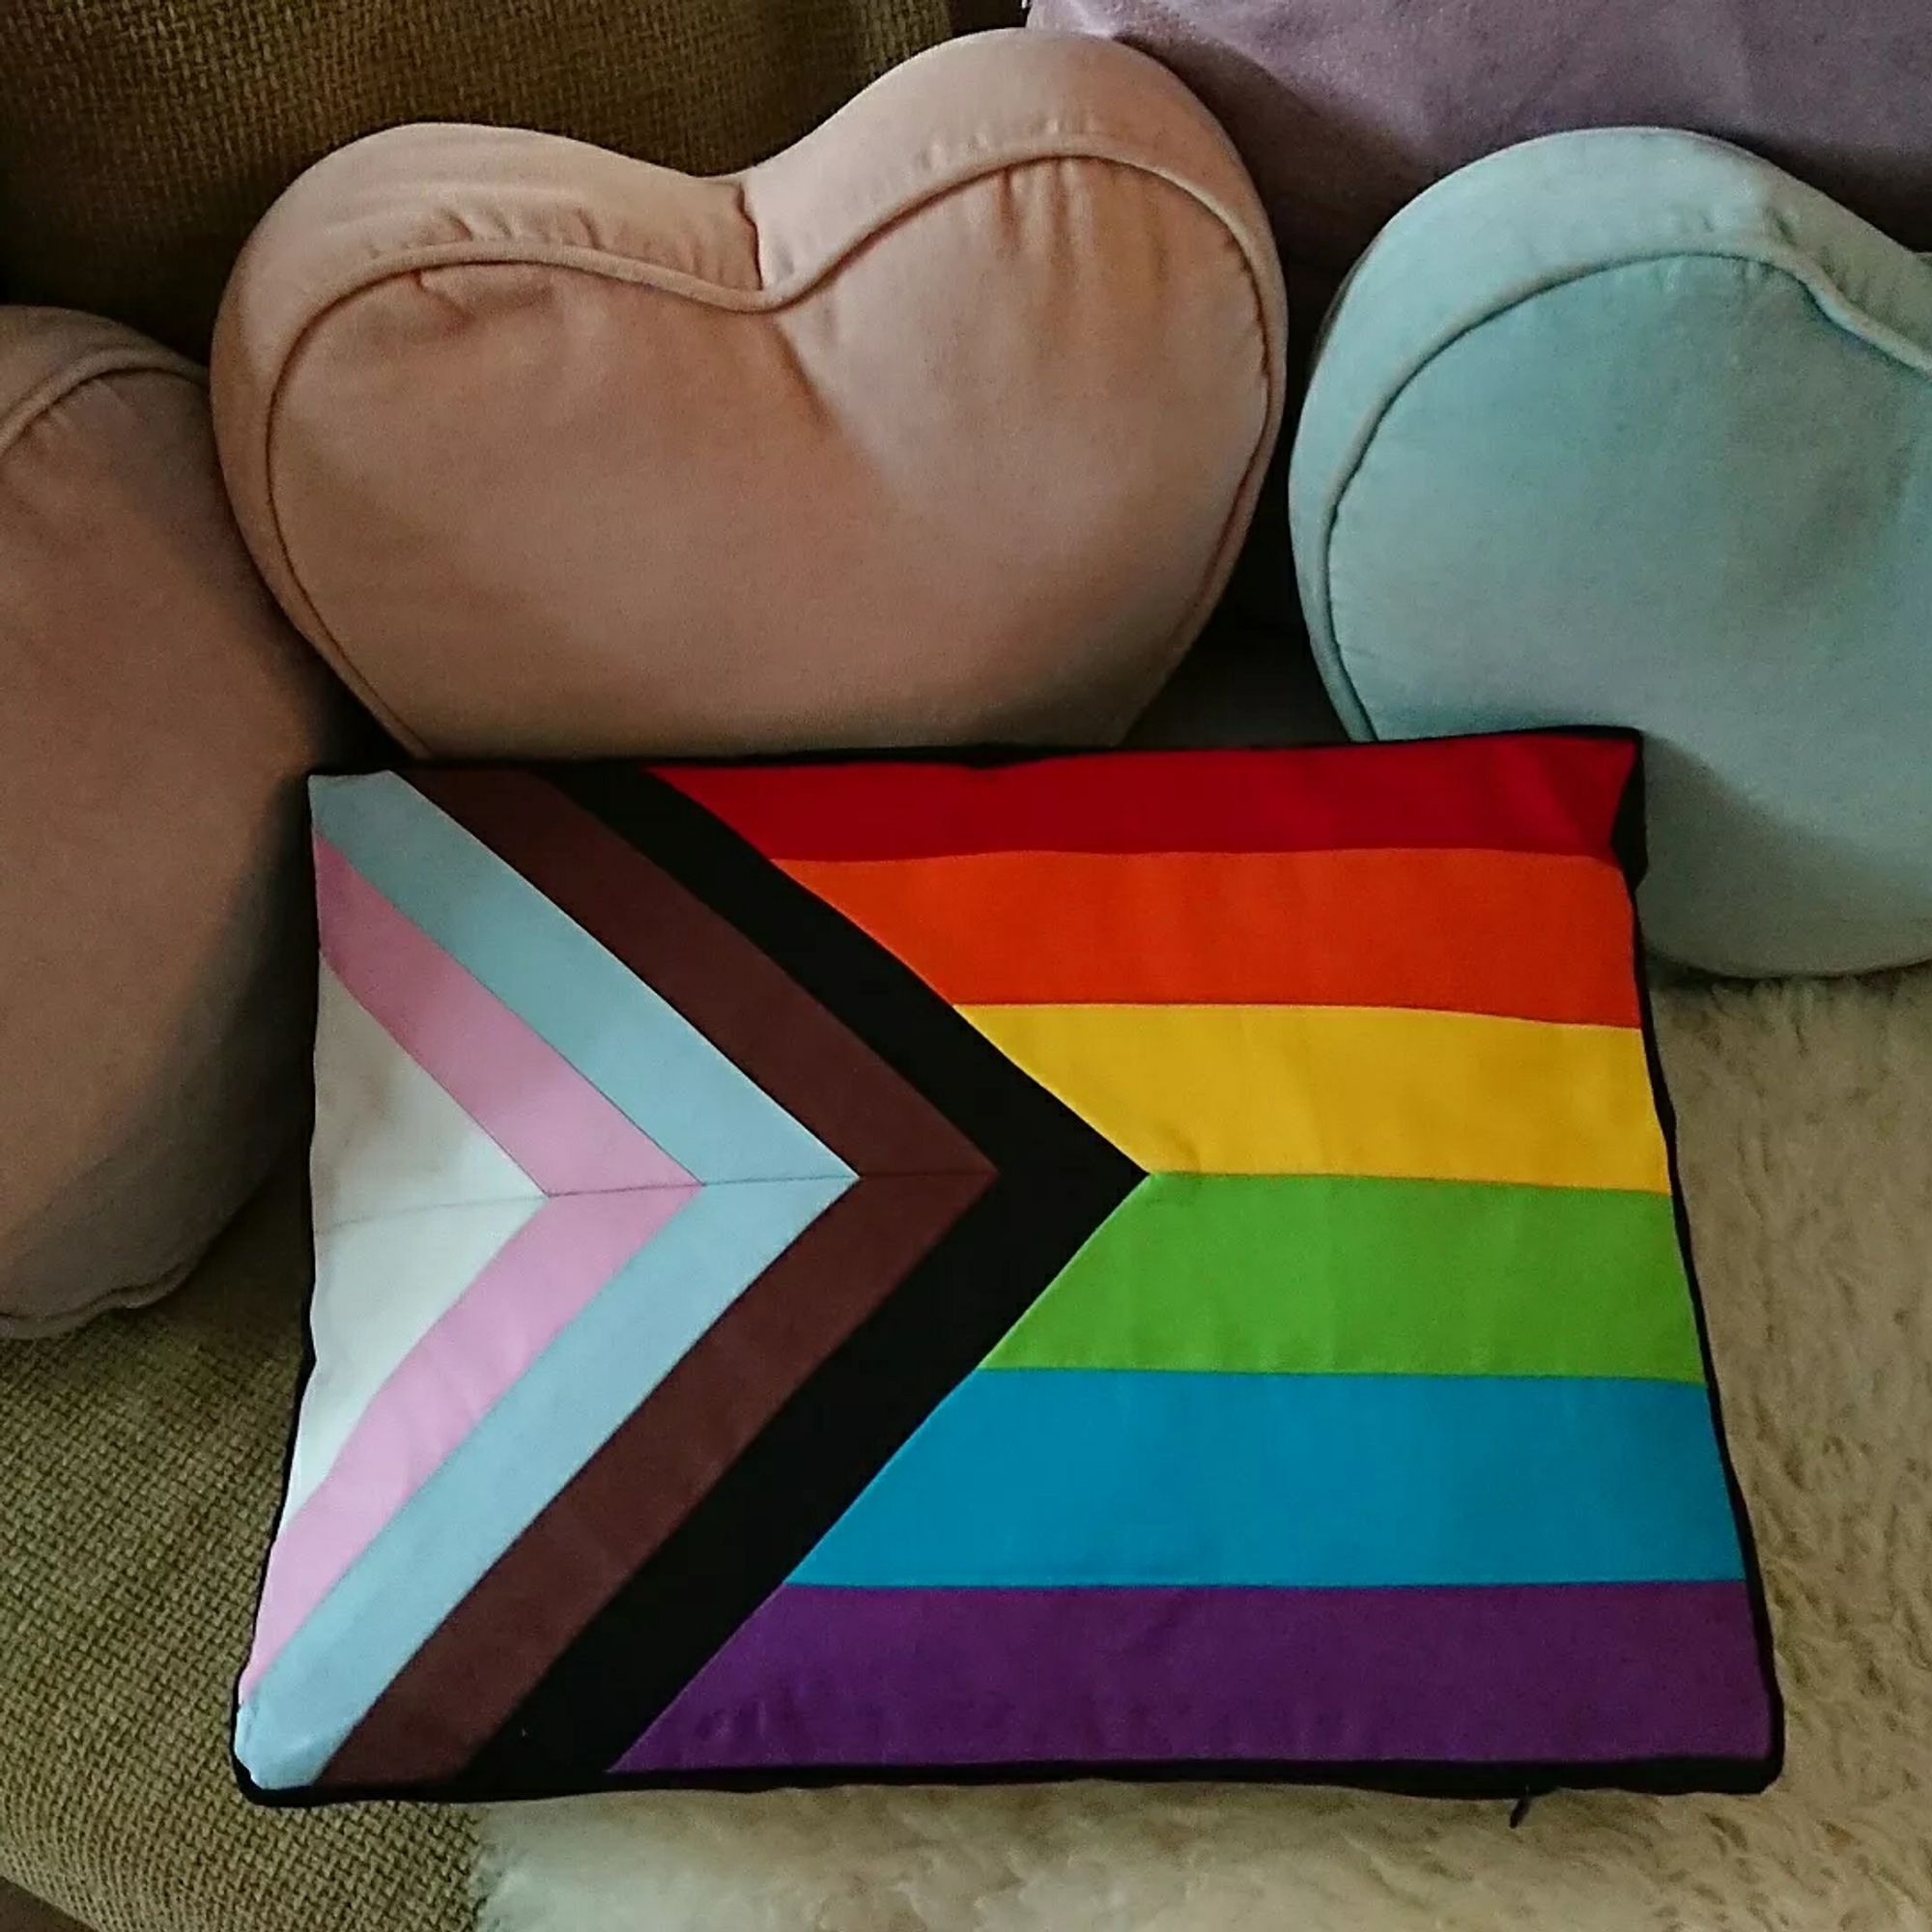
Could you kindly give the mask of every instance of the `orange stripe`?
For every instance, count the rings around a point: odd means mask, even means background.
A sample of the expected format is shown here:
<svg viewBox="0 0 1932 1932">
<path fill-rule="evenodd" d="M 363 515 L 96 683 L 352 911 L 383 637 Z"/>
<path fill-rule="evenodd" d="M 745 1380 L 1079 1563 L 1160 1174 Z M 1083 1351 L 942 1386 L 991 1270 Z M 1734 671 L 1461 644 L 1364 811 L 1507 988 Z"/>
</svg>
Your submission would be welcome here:
<svg viewBox="0 0 1932 1932">
<path fill-rule="evenodd" d="M 783 868 L 889 949 L 952 1004 L 1277 1004 L 1430 1009 L 1564 1022 L 1636 1026 L 1631 906 L 1622 876 L 1610 864 L 1583 857 L 1471 850 L 1368 849 L 1280 853 L 1088 854 L 1014 852 L 878 861 L 790 861 Z"/>
</svg>

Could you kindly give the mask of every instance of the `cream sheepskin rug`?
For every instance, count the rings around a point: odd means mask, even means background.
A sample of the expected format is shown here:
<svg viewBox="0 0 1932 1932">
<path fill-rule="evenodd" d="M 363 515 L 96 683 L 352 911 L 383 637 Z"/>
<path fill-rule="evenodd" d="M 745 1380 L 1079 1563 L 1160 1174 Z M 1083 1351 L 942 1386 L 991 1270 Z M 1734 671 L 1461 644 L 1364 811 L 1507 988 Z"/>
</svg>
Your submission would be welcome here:
<svg viewBox="0 0 1932 1932">
<path fill-rule="evenodd" d="M 1730 1435 L 1757 1527 L 1789 1709 L 1788 1770 L 1770 1796 L 1746 1801 L 1557 1794 L 1509 1832 L 1504 1807 L 1247 1786 L 851 1790 L 739 1796 L 654 1794 L 498 1808 L 484 1818 L 483 1932 L 1874 1932 L 1932 1926 L 1932 973 L 1863 985 L 1668 991 L 1659 1021 L 1682 1122 L 1688 1190 Z"/>
</svg>

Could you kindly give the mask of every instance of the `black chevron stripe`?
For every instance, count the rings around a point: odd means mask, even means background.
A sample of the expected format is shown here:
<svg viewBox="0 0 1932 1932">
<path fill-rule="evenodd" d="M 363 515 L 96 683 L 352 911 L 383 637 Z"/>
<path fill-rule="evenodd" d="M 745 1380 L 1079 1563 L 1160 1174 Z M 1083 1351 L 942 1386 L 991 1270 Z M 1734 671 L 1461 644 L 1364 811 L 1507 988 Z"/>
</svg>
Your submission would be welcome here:
<svg viewBox="0 0 1932 1932">
<path fill-rule="evenodd" d="M 803 1384 L 695 1512 L 579 1635 L 444 1795 L 457 1799 L 535 1795 L 592 1787 L 770 1593 L 780 1586 L 906 1438 L 999 1341 L 1140 1179 L 1141 1171 L 1005 1057 L 888 952 L 674 787 L 633 766 L 602 765 L 553 772 L 554 782 L 718 911 L 934 1103 L 994 1164 L 996 1181 L 871 1317 Z"/>
</svg>

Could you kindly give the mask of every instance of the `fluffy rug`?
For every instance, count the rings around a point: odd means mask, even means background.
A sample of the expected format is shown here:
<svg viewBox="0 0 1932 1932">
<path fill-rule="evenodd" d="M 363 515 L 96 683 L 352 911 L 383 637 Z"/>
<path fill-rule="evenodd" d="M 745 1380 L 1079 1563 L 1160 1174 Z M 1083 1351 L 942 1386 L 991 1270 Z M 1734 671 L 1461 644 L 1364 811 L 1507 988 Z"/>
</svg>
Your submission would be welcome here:
<svg viewBox="0 0 1932 1932">
<path fill-rule="evenodd" d="M 1682 1122 L 1688 1188 L 1730 1432 L 1760 1538 L 1789 1709 L 1789 1769 L 1769 1797 L 1743 1801 L 1555 1795 L 1511 1833 L 1502 1809 L 1314 1791 L 1083 1784 L 1050 1788 L 637 1796 L 497 1809 L 485 1821 L 484 1932 L 1449 1932 L 1540 1927 L 1566 1932 L 1874 1932 L 1932 1926 L 1932 973 L 1861 985 L 1670 991 L 1659 1019 Z"/>
</svg>

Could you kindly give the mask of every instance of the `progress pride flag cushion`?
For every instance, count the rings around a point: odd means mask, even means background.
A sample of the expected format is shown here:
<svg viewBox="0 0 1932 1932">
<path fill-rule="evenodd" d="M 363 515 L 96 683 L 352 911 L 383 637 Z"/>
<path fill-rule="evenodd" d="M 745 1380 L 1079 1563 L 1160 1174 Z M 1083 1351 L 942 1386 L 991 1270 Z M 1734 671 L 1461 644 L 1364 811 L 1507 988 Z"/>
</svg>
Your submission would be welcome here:
<svg viewBox="0 0 1932 1932">
<path fill-rule="evenodd" d="M 1756 1789 L 1776 1770 L 1780 1726 L 1750 1543 L 1719 1429 L 1634 962 L 1636 747 L 1619 737 L 1549 736 L 1346 750 L 1057 756 L 994 768 L 944 763 L 423 770 L 318 781 L 313 796 L 323 958 L 316 1139 L 314 1353 L 237 1720 L 237 1756 L 255 1796 L 298 1801 L 387 1793 L 458 1798 L 839 1777 L 1215 1773 L 1512 1795 L 1566 1784 Z"/>
</svg>

